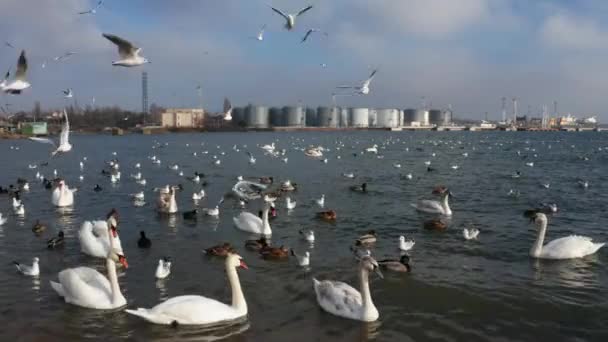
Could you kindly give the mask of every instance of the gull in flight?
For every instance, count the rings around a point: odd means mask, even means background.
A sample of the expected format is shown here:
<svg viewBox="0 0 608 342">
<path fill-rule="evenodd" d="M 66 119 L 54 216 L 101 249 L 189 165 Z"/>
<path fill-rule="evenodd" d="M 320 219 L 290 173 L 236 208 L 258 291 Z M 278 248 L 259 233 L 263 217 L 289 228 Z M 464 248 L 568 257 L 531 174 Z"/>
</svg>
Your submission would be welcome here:
<svg viewBox="0 0 608 342">
<path fill-rule="evenodd" d="M 5 44 L 7 47 L 14 48 L 14 47 L 10 42 L 6 41 L 5 40 Z"/>
<path fill-rule="evenodd" d="M 363 82 L 360 86 L 339 86 L 336 88 L 341 89 L 353 89 L 355 90 L 355 94 L 365 95 L 369 94 L 370 90 L 369 86 L 375 76 L 377 72 L 376 68 L 370 75 L 368 79 Z"/>
<path fill-rule="evenodd" d="M 228 98 L 225 98 L 224 103 L 224 112 L 223 117 L 225 121 L 230 121 L 232 120 L 232 116 L 231 116 L 233 108 Z"/>
<path fill-rule="evenodd" d="M 69 51 L 60 56 L 54 57 L 54 61 L 59 62 L 69 59 L 72 56 L 76 54 L 76 52 Z"/>
<path fill-rule="evenodd" d="M 64 116 L 65 120 L 62 127 L 59 140 L 59 147 L 51 140 L 47 138 L 42 138 L 34 137 L 28 138 L 31 140 L 43 143 L 47 143 L 53 145 L 56 149 L 50 154 L 54 156 L 58 153 L 63 153 L 68 152 L 72 149 L 72 145 L 69 142 L 69 122 L 67 113 L 64 108 Z"/>
<path fill-rule="evenodd" d="M 312 28 L 314 29 L 309 29 L 306 33 L 304 37 L 302 38 L 301 43 L 304 43 L 309 37 L 312 33 L 317 32 L 321 32 L 321 30 Z M 323 33 L 326 37 L 328 34 L 324 32 L 325 33 Z"/>
<path fill-rule="evenodd" d="M 102 6 L 103 2 L 103 0 L 99 0 L 101 1 L 98 1 L 95 7 L 87 11 L 77 13 L 81 15 L 85 14 L 89 14 L 93 15 L 96 14 L 97 10 Z"/>
<path fill-rule="evenodd" d="M 72 88 L 68 88 L 67 90 L 63 90 L 64 97 L 67 99 L 67 98 L 71 98 L 73 97 L 73 93 Z"/>
<path fill-rule="evenodd" d="M 2 91 L 9 94 L 16 95 L 21 94 L 22 91 L 30 87 L 32 85 L 26 81 L 26 74 L 28 66 L 27 61 L 24 50 L 23 49 L 18 60 L 17 67 L 14 80 L 12 82 L 8 82 L 9 73 L 7 72 L 5 79 L 0 85 L 2 86 Z"/>
<path fill-rule="evenodd" d="M 256 37 L 250 37 L 257 40 L 261 42 L 262 41 L 264 40 L 264 34 L 266 27 L 265 23 L 260 29 L 260 30 Z"/>
<path fill-rule="evenodd" d="M 285 27 L 289 30 L 293 30 L 295 26 L 295 22 L 297 17 L 303 14 L 313 8 L 313 6 L 311 5 L 301 10 L 296 14 L 286 14 L 283 12 L 271 6 L 271 9 L 275 12 L 283 17 L 286 21 Z"/>
<path fill-rule="evenodd" d="M 114 66 L 133 67 L 148 63 L 150 63 L 147 59 L 139 55 L 142 49 L 134 46 L 132 43 L 115 35 L 103 33 L 103 37 L 109 40 L 113 43 L 118 46 L 118 52 L 121 58 L 120 60 L 112 62 L 113 67 Z"/>
</svg>

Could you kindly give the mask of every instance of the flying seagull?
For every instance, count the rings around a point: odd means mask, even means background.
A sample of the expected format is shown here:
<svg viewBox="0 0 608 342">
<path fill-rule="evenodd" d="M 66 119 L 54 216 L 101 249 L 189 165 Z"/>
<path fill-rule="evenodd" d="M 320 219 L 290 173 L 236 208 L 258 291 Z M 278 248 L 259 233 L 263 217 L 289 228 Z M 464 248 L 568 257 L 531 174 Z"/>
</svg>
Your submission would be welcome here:
<svg viewBox="0 0 608 342">
<path fill-rule="evenodd" d="M 5 44 L 7 47 L 14 48 L 14 47 L 10 42 L 6 41 L 5 40 Z"/>
<path fill-rule="evenodd" d="M 369 86 L 371 82 L 375 76 L 377 72 L 376 68 L 370 75 L 368 79 L 365 81 L 359 86 L 339 86 L 336 88 L 343 89 L 355 89 L 355 94 L 365 95 L 369 94 L 370 90 Z"/>
<path fill-rule="evenodd" d="M 69 59 L 72 56 L 76 54 L 76 52 L 69 51 L 60 56 L 54 57 L 54 61 L 59 62 Z"/>
<path fill-rule="evenodd" d="M 232 120 L 232 116 L 231 116 L 233 108 L 228 98 L 225 98 L 224 103 L 224 112 L 223 116 L 225 121 L 230 121 Z"/>
<path fill-rule="evenodd" d="M 313 8 L 313 6 L 311 5 L 301 10 L 296 14 L 286 14 L 283 12 L 271 6 L 271 9 L 275 12 L 283 17 L 286 21 L 285 27 L 289 30 L 293 30 L 295 26 L 295 22 L 297 17 L 303 14 Z"/>
<path fill-rule="evenodd" d="M 67 98 L 71 98 L 73 97 L 73 93 L 72 88 L 68 88 L 67 90 L 63 90 L 64 97 L 67 99 Z"/>
<path fill-rule="evenodd" d="M 81 15 L 85 14 L 89 14 L 94 15 L 101 6 L 103 2 L 103 0 L 99 0 L 95 7 L 87 11 L 77 13 Z"/>
<path fill-rule="evenodd" d="M 113 43 L 118 46 L 118 52 L 121 58 L 120 60 L 112 62 L 112 66 L 134 67 L 147 63 L 151 63 L 145 58 L 138 55 L 142 49 L 134 46 L 132 43 L 115 35 L 103 33 L 103 37 L 109 40 Z"/>
<path fill-rule="evenodd" d="M 26 81 L 26 74 L 28 66 L 27 61 L 25 54 L 25 50 L 22 50 L 17 65 L 17 69 L 15 73 L 15 77 L 13 81 L 9 82 L 6 80 L 2 82 L 2 91 L 9 94 L 16 95 L 21 94 L 22 91 L 30 87 L 32 85 Z M 7 71 L 6 78 L 8 78 L 9 74 Z"/>
<path fill-rule="evenodd" d="M 309 37 L 312 33 L 317 32 L 322 32 L 318 29 L 309 29 L 306 33 L 304 37 L 302 38 L 301 43 L 304 43 Z M 329 35 L 326 33 L 324 33 L 325 36 Z"/>
<path fill-rule="evenodd" d="M 68 152 L 72 149 L 72 145 L 69 142 L 69 122 L 67 113 L 64 108 L 64 116 L 65 120 L 63 124 L 59 139 L 59 147 L 51 140 L 47 138 L 30 137 L 29 139 L 35 141 L 43 143 L 47 143 L 52 145 L 56 148 L 55 151 L 51 152 L 51 155 L 54 156 L 58 153 L 64 153 Z"/>
<path fill-rule="evenodd" d="M 261 42 L 262 41 L 264 40 L 264 34 L 266 26 L 265 23 L 260 29 L 259 33 L 255 37 L 251 37 L 249 38 L 255 39 Z"/>
</svg>

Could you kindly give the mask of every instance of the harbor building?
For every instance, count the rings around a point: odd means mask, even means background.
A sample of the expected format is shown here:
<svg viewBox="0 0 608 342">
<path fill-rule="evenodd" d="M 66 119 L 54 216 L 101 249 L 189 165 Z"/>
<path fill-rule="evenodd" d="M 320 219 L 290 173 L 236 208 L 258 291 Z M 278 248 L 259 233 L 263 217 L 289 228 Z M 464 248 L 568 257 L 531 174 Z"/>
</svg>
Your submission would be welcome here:
<svg viewBox="0 0 608 342">
<path fill-rule="evenodd" d="M 168 128 L 200 128 L 204 127 L 204 123 L 205 113 L 203 109 L 172 108 L 168 108 L 161 115 L 161 126 Z"/>
</svg>

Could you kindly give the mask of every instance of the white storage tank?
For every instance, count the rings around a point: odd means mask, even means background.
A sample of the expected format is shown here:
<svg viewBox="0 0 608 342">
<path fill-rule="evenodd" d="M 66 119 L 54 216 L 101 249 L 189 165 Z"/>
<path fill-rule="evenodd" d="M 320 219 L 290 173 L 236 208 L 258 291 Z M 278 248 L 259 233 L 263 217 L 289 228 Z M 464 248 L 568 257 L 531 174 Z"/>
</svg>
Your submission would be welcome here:
<svg viewBox="0 0 608 342">
<path fill-rule="evenodd" d="M 351 127 L 355 127 L 364 128 L 369 127 L 369 122 L 370 110 L 367 108 L 351 108 L 350 111 L 350 123 Z"/>
<path fill-rule="evenodd" d="M 259 106 L 249 105 L 246 110 L 246 121 L 247 127 L 254 128 L 269 128 L 269 112 L 267 107 L 263 106 Z"/>
<path fill-rule="evenodd" d="M 340 108 L 340 127 L 345 128 L 345 127 L 349 127 L 349 120 L 348 109 L 346 108 Z"/>
<path fill-rule="evenodd" d="M 306 111 L 306 126 L 309 127 L 313 127 L 318 126 L 317 117 L 317 111 L 313 108 L 307 108 Z"/>
<path fill-rule="evenodd" d="M 397 109 L 376 109 L 376 123 L 375 127 L 384 128 L 391 128 L 399 126 L 399 115 Z"/>
<path fill-rule="evenodd" d="M 319 107 L 317 112 L 318 116 L 317 115 L 317 120 L 319 127 L 324 127 L 337 128 L 339 124 L 339 112 L 338 114 L 339 108 L 337 107 L 330 108 L 328 107 Z"/>
<path fill-rule="evenodd" d="M 303 127 L 305 124 L 305 119 L 304 115 L 303 108 L 299 106 L 287 106 L 283 108 L 283 115 L 285 122 L 285 126 L 292 127 Z"/>
</svg>

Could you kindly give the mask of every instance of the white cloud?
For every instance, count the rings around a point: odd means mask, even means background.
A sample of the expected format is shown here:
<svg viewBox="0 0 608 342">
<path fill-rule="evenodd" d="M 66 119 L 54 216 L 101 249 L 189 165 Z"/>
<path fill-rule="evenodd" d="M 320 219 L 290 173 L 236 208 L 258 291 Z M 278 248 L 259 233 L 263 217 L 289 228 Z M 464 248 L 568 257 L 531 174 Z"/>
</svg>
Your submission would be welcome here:
<svg viewBox="0 0 608 342">
<path fill-rule="evenodd" d="M 608 32 L 597 23 L 589 18 L 575 16 L 571 14 L 562 13 L 547 17 L 540 30 L 540 36 L 543 42 L 550 46 L 559 48 L 580 50 L 581 49 L 603 49 L 607 46 L 608 40 Z"/>
</svg>

